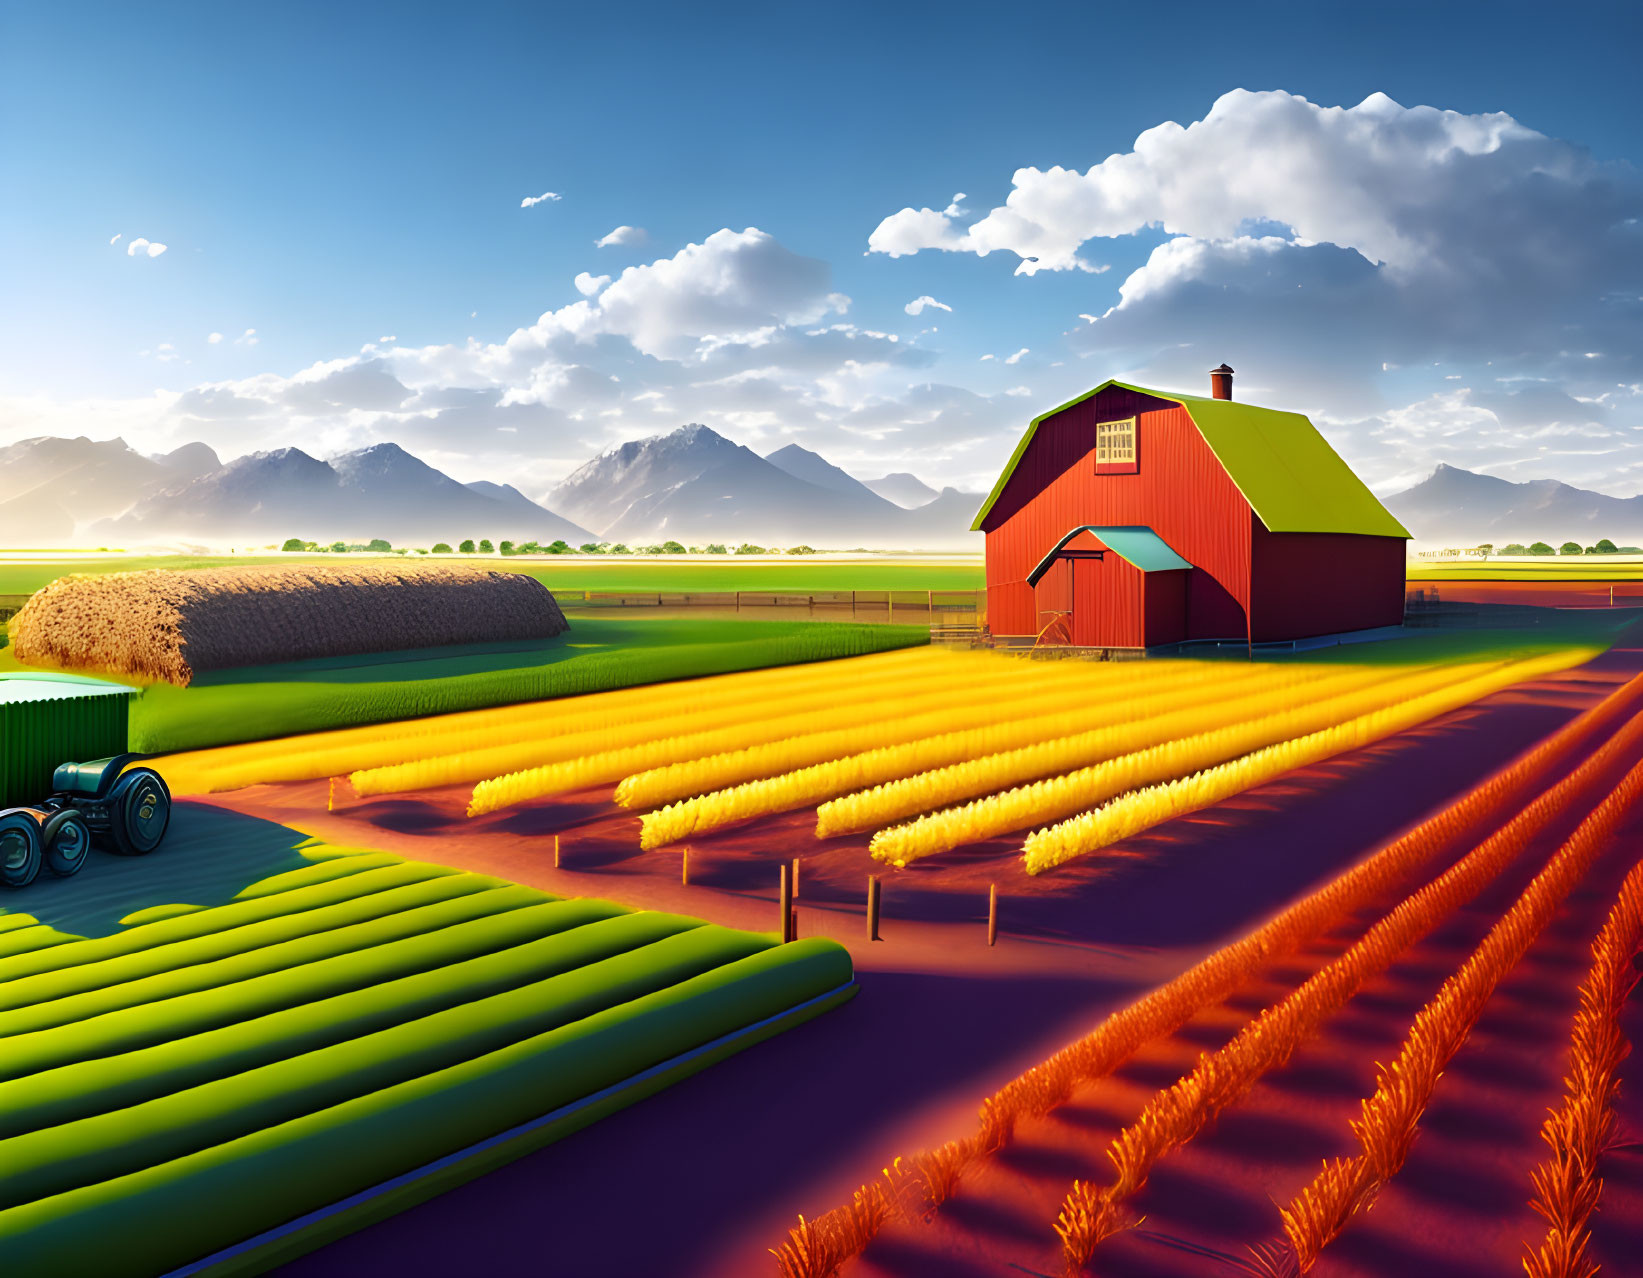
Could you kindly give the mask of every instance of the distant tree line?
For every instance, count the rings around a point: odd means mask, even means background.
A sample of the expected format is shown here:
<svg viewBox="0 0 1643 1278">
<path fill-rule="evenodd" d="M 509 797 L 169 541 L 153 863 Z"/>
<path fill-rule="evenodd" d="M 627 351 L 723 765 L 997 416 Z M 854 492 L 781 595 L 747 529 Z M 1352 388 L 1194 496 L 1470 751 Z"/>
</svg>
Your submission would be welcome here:
<svg viewBox="0 0 1643 1278">
<path fill-rule="evenodd" d="M 1420 552 L 1422 558 L 1447 558 L 1478 557 L 1486 559 L 1491 555 L 1523 556 L 1643 554 L 1643 548 L 1635 546 L 1619 546 L 1605 537 L 1590 546 L 1583 547 L 1576 541 L 1566 541 L 1556 548 L 1541 540 L 1526 546 L 1520 543 L 1510 543 L 1498 548 L 1492 543 L 1484 543 L 1475 547 L 1447 548 L 1437 551 Z"/>
<path fill-rule="evenodd" d="M 687 546 L 675 540 L 631 547 L 625 543 L 589 542 L 574 548 L 562 538 L 545 545 L 533 540 L 516 543 L 505 539 L 494 545 L 489 539 L 464 539 L 454 551 L 449 543 L 439 542 L 428 548 L 394 548 L 387 539 L 373 539 L 366 543 L 346 543 L 339 541 L 327 545 L 290 537 L 281 546 L 281 551 L 293 553 L 340 553 L 357 552 L 381 554 L 498 554 L 505 556 L 556 555 L 579 553 L 590 555 L 649 555 L 724 554 L 753 555 L 775 554 L 806 555 L 818 553 L 812 546 L 802 545 L 786 548 L 766 547 L 744 542 L 732 550 L 719 543 Z"/>
</svg>

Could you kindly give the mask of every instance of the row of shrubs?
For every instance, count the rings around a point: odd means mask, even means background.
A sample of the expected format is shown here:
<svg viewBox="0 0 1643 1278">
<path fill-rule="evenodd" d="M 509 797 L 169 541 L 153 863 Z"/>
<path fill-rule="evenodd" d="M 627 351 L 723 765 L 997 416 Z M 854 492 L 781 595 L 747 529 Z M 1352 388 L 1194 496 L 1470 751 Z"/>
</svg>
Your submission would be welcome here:
<svg viewBox="0 0 1643 1278">
<path fill-rule="evenodd" d="M 1643 549 L 1635 546 L 1618 547 L 1607 538 L 1598 541 L 1595 545 L 1582 548 L 1578 542 L 1566 541 L 1555 551 L 1548 543 L 1538 541 L 1527 546 L 1517 543 L 1507 544 L 1498 553 L 1508 555 L 1569 555 L 1632 554 L 1643 553 Z"/>
<path fill-rule="evenodd" d="M 415 554 L 500 554 L 504 556 L 524 555 L 599 554 L 717 554 L 757 555 L 772 554 L 807 555 L 817 553 L 812 546 L 802 545 L 786 548 L 761 546 L 745 542 L 731 550 L 725 544 L 711 543 L 704 546 L 688 546 L 672 540 L 656 544 L 630 546 L 624 543 L 585 543 L 575 548 L 561 539 L 544 546 L 536 541 L 516 542 L 504 540 L 495 545 L 488 539 L 461 541 L 455 549 L 448 543 L 440 542 L 429 548 L 414 548 Z M 346 543 L 339 541 L 326 545 L 291 537 L 282 544 L 282 551 L 292 553 L 338 553 L 359 552 L 406 555 L 413 552 L 406 548 L 395 548 L 385 539 L 374 539 L 367 543 Z"/>
<path fill-rule="evenodd" d="M 1510 543 L 1498 548 L 1492 543 L 1483 543 L 1473 547 L 1455 548 L 1420 552 L 1420 557 L 1429 559 L 1440 558 L 1477 557 L 1485 559 L 1494 554 L 1516 556 L 1643 554 L 1643 546 L 1618 546 L 1608 538 L 1598 540 L 1595 545 L 1583 547 L 1577 542 L 1567 541 L 1556 549 L 1546 542 L 1538 541 L 1529 545 Z"/>
</svg>

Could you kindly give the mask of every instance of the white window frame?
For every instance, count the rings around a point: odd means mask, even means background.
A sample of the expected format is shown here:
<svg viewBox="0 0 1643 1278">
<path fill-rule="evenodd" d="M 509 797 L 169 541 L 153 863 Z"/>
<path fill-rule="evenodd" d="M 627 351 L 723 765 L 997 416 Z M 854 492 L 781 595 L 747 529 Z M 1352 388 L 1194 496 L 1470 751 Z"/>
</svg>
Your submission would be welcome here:
<svg viewBox="0 0 1643 1278">
<path fill-rule="evenodd" d="M 1096 428 L 1096 462 L 1097 466 L 1114 465 L 1135 465 L 1137 460 L 1136 447 L 1137 418 L 1132 418 L 1098 422 Z"/>
</svg>

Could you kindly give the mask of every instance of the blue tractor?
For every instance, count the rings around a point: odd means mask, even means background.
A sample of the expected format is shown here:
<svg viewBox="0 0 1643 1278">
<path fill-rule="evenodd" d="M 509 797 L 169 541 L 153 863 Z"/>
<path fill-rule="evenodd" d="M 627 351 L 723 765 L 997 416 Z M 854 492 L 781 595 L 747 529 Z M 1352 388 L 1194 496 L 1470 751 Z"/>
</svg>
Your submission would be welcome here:
<svg viewBox="0 0 1643 1278">
<path fill-rule="evenodd" d="M 121 855 L 143 855 L 157 847 L 170 823 L 171 799 L 164 781 L 154 770 L 137 764 L 144 756 L 127 753 L 129 687 L 65 673 L 0 673 L 0 886 L 17 888 L 29 885 L 43 869 L 63 877 L 80 871 L 93 845 Z M 93 762 L 63 763 L 64 758 L 88 759 Z"/>
<path fill-rule="evenodd" d="M 0 884 L 14 889 L 29 885 L 43 868 L 66 877 L 80 871 L 93 844 L 120 855 L 135 856 L 153 852 L 165 835 L 171 812 L 171 797 L 163 778 L 150 768 L 127 766 L 140 756 L 124 754 L 90 762 L 62 764 L 53 774 L 52 793 L 36 805 L 0 810 Z"/>
</svg>

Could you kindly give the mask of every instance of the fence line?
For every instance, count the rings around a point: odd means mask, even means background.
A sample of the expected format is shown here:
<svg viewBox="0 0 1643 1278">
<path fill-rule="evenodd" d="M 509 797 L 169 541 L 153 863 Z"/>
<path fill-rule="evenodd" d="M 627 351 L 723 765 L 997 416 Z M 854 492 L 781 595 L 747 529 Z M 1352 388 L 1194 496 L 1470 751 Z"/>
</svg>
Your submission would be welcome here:
<svg viewBox="0 0 1643 1278">
<path fill-rule="evenodd" d="M 871 622 L 930 625 L 937 632 L 979 630 L 986 620 L 986 590 L 923 590 L 829 591 L 806 593 L 758 591 L 712 592 L 612 592 L 580 590 L 552 590 L 555 600 L 570 613 L 611 608 L 698 609 L 732 613 L 768 611 L 790 614 L 801 609 L 806 615 Z"/>
</svg>

